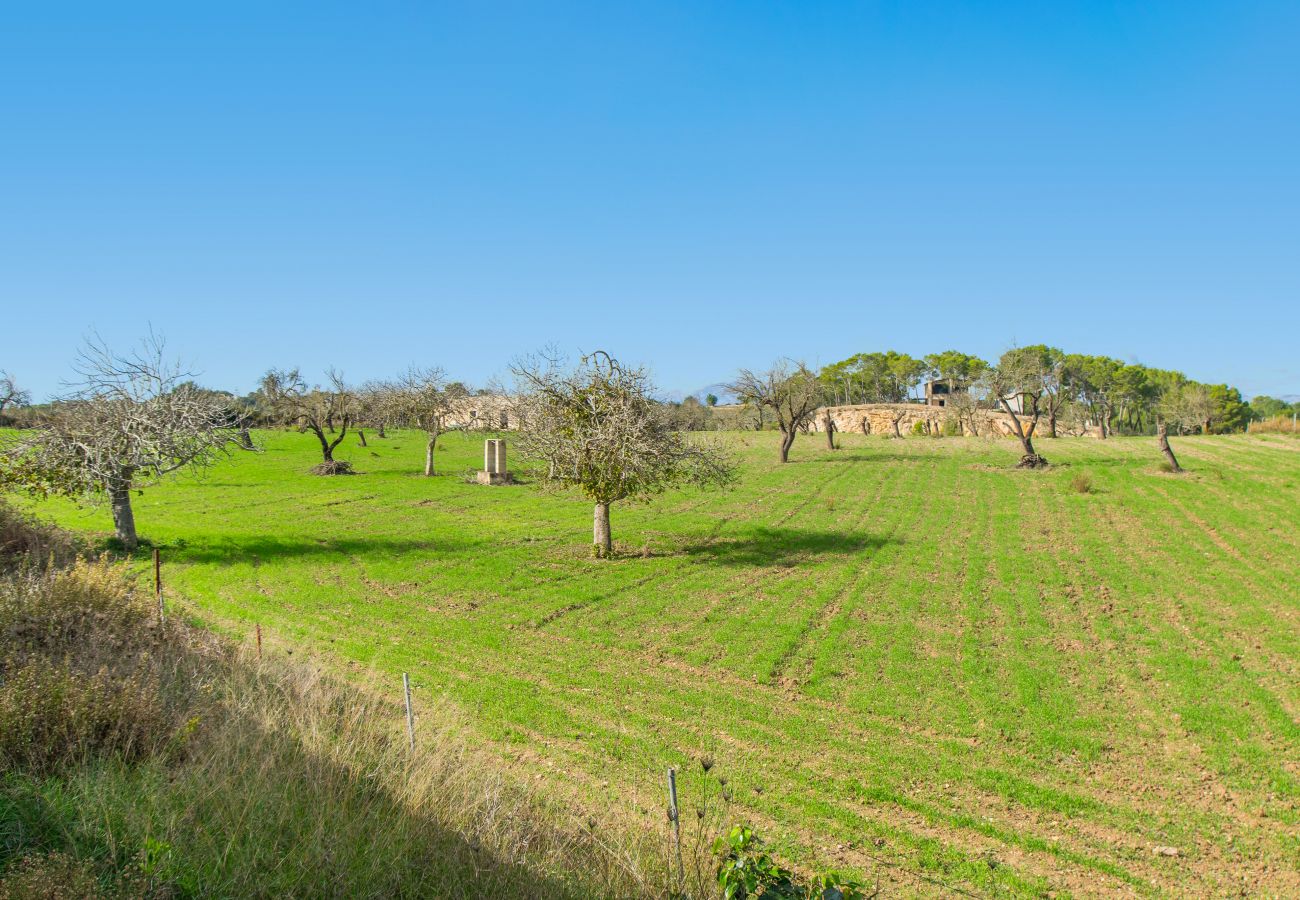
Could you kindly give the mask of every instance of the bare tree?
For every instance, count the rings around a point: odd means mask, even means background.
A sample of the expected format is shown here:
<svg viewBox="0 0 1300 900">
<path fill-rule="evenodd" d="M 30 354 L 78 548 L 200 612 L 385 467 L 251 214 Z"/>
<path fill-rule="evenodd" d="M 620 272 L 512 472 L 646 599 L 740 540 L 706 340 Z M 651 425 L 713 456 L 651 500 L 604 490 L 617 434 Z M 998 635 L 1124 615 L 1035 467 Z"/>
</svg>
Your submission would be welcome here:
<svg viewBox="0 0 1300 900">
<path fill-rule="evenodd" d="M 296 426 L 302 431 L 311 431 L 319 441 L 323 457 L 322 463 L 312 469 L 313 473 L 325 475 L 350 474 L 352 470 L 348 462 L 334 460 L 333 453 L 345 437 L 356 414 L 356 396 L 344 381 L 341 375 L 332 369 L 328 373 L 328 387 L 308 386 L 297 369 L 286 371 L 272 369 L 263 377 L 260 388 L 276 419 L 282 424 Z M 341 427 L 336 432 L 333 425 L 337 421 Z M 327 429 L 335 436 L 331 439 L 326 433 Z"/>
<path fill-rule="evenodd" d="M 1188 433 L 1205 426 L 1205 422 L 1213 415 L 1213 401 L 1205 385 L 1180 381 L 1171 383 L 1161 391 L 1155 405 L 1157 443 L 1172 472 L 1179 473 L 1183 471 L 1168 441 L 1168 427 L 1171 423 L 1179 433 Z"/>
<path fill-rule="evenodd" d="M 74 366 L 79 379 L 68 385 L 70 392 L 56 402 L 31 435 L 5 451 L 2 481 L 38 494 L 57 493 L 77 497 L 108 497 L 117 538 L 128 551 L 139 545 L 130 494 L 182 469 L 200 469 L 215 461 L 238 436 L 222 395 L 196 388 L 180 365 L 167 360 L 162 339 L 151 334 L 136 351 L 126 355 L 114 354 L 98 337 L 87 341 Z"/>
<path fill-rule="evenodd" d="M 18 386 L 14 377 L 6 371 L 0 369 L 0 415 L 3 415 L 4 411 L 9 408 L 24 406 L 30 402 L 30 394 Z"/>
<path fill-rule="evenodd" d="M 800 429 L 805 428 L 821 404 L 822 384 L 803 362 L 780 361 L 765 372 L 758 373 L 745 369 L 741 370 L 734 382 L 727 387 L 730 392 L 761 408 L 771 409 L 781 434 L 779 457 L 782 463 L 788 462 L 789 452 Z"/>
<path fill-rule="evenodd" d="M 991 398 L 1009 416 L 1014 432 L 1022 444 L 1023 453 L 1018 468 L 1039 468 L 1047 465 L 1047 461 L 1035 451 L 1032 441 L 1042 412 L 1041 401 L 1046 389 L 1043 382 L 1044 361 L 1038 347 L 1014 348 L 1003 354 L 997 365 L 989 369 L 985 376 L 986 387 Z"/>
<path fill-rule="evenodd" d="M 690 441 L 674 430 L 664 406 L 652 399 L 653 387 L 644 369 L 626 367 L 603 351 L 582 357 L 578 366 L 570 370 L 554 355 L 521 360 L 510 367 L 517 383 L 512 405 L 517 424 L 520 453 L 545 464 L 538 474 L 545 483 L 579 490 L 594 503 L 593 552 L 597 558 L 609 557 L 613 549 L 609 507 L 616 501 L 645 499 L 677 484 L 711 485 L 728 483 L 735 477 L 731 462 L 716 449 Z"/>
<path fill-rule="evenodd" d="M 448 383 L 445 373 L 440 367 L 423 368 L 412 366 L 397 379 L 382 383 L 375 388 L 379 398 L 377 405 L 386 419 L 423 430 L 426 436 L 424 476 L 435 475 L 435 452 L 439 436 L 448 429 L 450 419 L 457 408 L 470 394 L 464 385 L 458 382 Z"/>
<path fill-rule="evenodd" d="M 984 399 L 968 385 L 964 389 L 951 393 L 946 401 L 948 409 L 952 410 L 955 414 L 964 431 L 975 437 L 980 436 L 980 430 L 982 422 L 982 413 L 986 404 Z"/>
<path fill-rule="evenodd" d="M 826 437 L 827 449 L 832 450 L 837 449 L 834 440 L 834 434 L 836 429 L 834 417 L 830 413 L 829 409 L 824 409 L 822 419 L 822 426 Z"/>
</svg>

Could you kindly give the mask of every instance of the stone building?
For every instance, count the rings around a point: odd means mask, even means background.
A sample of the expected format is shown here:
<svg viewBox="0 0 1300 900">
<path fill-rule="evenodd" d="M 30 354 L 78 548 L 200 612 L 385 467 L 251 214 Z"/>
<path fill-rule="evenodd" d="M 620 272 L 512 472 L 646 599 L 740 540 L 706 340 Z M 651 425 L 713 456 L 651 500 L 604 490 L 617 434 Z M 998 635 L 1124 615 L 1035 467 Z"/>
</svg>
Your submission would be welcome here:
<svg viewBox="0 0 1300 900">
<path fill-rule="evenodd" d="M 926 406 L 945 407 L 952 396 L 963 389 L 954 387 L 949 379 L 933 379 L 926 382 L 924 388 L 924 401 Z"/>
<path fill-rule="evenodd" d="M 511 430 L 516 426 L 511 417 L 509 398 L 494 394 L 482 394 L 465 397 L 455 403 L 450 414 L 447 418 L 447 426 L 451 428 L 474 428 L 492 431 L 497 430 Z"/>
</svg>

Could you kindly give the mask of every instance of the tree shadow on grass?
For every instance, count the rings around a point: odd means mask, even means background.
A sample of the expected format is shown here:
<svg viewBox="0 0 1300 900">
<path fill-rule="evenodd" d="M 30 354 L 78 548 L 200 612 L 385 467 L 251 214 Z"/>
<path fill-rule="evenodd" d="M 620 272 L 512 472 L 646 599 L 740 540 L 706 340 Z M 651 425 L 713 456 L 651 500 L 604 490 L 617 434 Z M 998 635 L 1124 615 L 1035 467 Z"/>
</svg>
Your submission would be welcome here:
<svg viewBox="0 0 1300 900">
<path fill-rule="evenodd" d="M 259 565 L 292 558 L 413 555 L 426 556 L 460 553 L 477 546 L 476 542 L 440 537 L 435 539 L 417 540 L 378 537 L 304 538 L 279 538 L 262 535 L 224 535 L 217 540 L 200 544 L 180 544 L 167 555 L 177 562 L 221 563 L 252 562 Z"/>
<path fill-rule="evenodd" d="M 834 455 L 806 461 L 814 463 L 822 462 L 868 464 L 886 462 L 916 463 L 937 460 L 943 458 L 951 458 L 951 454 L 944 454 L 928 450 L 920 450 L 909 452 L 901 452 L 889 450 L 878 450 L 869 447 L 863 448 L 855 447 L 834 451 Z"/>
<path fill-rule="evenodd" d="M 783 528 L 757 527 L 737 535 L 682 549 L 683 555 L 708 562 L 737 567 L 792 566 L 810 557 L 829 555 L 849 556 L 874 552 L 891 543 L 902 543 L 897 537 L 883 537 L 860 533 Z"/>
</svg>

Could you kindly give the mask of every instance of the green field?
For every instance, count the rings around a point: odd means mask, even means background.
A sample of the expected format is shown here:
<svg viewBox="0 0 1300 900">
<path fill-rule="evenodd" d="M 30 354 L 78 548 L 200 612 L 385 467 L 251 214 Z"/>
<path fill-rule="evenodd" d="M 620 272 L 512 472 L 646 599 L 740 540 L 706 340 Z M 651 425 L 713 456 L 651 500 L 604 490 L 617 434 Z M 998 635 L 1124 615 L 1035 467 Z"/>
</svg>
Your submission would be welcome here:
<svg viewBox="0 0 1300 900">
<path fill-rule="evenodd" d="M 205 477 L 149 488 L 136 501 L 141 535 L 163 546 L 169 595 L 198 617 L 246 640 L 261 622 L 271 651 L 313 656 L 364 672 L 413 673 L 418 706 L 452 702 L 465 711 L 492 750 L 560 796 L 662 830 L 662 770 L 712 755 L 729 781 L 734 817 L 751 820 L 784 856 L 804 866 L 843 866 L 907 894 L 961 887 L 979 893 L 1296 893 L 1300 882 L 1300 442 L 1280 436 L 1193 437 L 1174 441 L 1189 475 L 1162 474 L 1153 439 L 1042 441 L 1052 470 L 1020 473 L 1011 441 L 844 436 L 841 451 L 823 451 L 820 437 L 801 439 L 788 466 L 777 465 L 774 434 L 728 435 L 741 463 L 737 487 L 722 493 L 670 493 L 648 506 L 614 507 L 615 561 L 589 558 L 591 506 L 577 498 L 542 494 L 533 484 L 481 488 L 460 477 L 482 459 L 482 439 L 452 434 L 437 457 L 444 476 L 421 478 L 422 441 L 411 432 L 340 451 L 363 475 L 322 479 L 305 473 L 320 458 L 310 435 L 263 433 L 264 454 L 238 454 Z M 108 531 L 107 514 L 49 501 L 40 508 L 77 530 Z M 1080 472 L 1092 478 L 1090 494 L 1071 487 Z"/>
</svg>

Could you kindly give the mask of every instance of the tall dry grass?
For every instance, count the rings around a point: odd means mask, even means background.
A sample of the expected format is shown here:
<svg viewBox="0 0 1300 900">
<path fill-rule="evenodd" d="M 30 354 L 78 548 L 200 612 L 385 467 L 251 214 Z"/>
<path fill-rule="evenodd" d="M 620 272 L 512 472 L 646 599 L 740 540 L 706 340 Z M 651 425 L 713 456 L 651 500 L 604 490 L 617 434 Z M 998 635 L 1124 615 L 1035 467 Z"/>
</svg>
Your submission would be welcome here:
<svg viewBox="0 0 1300 900">
<path fill-rule="evenodd" d="M 146 592 L 135 590 L 127 570 L 106 561 L 78 561 L 65 568 L 11 570 L 0 584 L 0 897 L 92 895 L 146 897 L 618 897 L 665 896 L 669 891 L 664 839 L 577 817 L 535 795 L 477 751 L 454 713 L 421 715 L 415 752 L 408 748 L 400 710 L 387 700 L 307 665 L 254 658 L 179 622 L 158 623 Z"/>
<path fill-rule="evenodd" d="M 1247 427 L 1248 433 L 1271 433 L 1300 435 L 1300 427 L 1290 415 L 1279 415 L 1272 418 L 1250 422 Z"/>
</svg>

